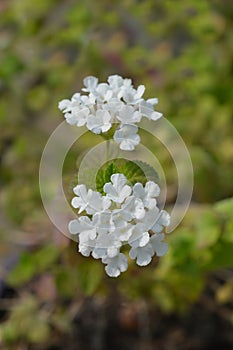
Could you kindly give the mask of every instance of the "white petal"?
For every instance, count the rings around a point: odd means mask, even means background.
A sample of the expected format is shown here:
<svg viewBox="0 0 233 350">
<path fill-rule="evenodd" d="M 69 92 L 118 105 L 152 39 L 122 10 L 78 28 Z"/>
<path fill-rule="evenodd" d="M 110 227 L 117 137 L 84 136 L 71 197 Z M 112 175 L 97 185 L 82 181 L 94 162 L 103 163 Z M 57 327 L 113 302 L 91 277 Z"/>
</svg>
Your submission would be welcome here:
<svg viewBox="0 0 233 350">
<path fill-rule="evenodd" d="M 145 195 L 145 191 L 142 184 L 140 183 L 136 183 L 133 187 L 133 192 L 135 196 L 140 198 L 143 199 Z"/>
<path fill-rule="evenodd" d="M 96 87 L 98 83 L 98 79 L 96 77 L 92 76 L 87 76 L 89 77 L 84 78 L 83 82 L 84 86 L 88 89 L 82 89 L 85 91 L 90 91 L 96 88 Z"/>
<path fill-rule="evenodd" d="M 145 89 L 145 86 L 144 85 L 140 85 L 139 87 L 138 85 L 137 91 L 137 95 L 136 93 L 137 98 L 141 98 L 144 93 Z"/>
<path fill-rule="evenodd" d="M 63 100 L 58 103 L 58 108 L 62 111 L 69 107 L 71 103 L 70 100 L 66 99 Z"/>
<path fill-rule="evenodd" d="M 73 220 L 69 222 L 68 228 L 70 233 L 72 234 L 76 234 L 80 232 L 80 226 L 81 226 L 78 220 Z"/>
<path fill-rule="evenodd" d="M 90 254 L 92 250 L 92 248 L 88 246 L 80 244 L 79 245 L 79 251 L 82 255 L 87 257 L 91 255 Z"/>
<path fill-rule="evenodd" d="M 161 210 L 161 215 L 159 219 L 159 223 L 162 225 L 166 227 L 170 225 L 170 216 L 165 210 Z"/>
<path fill-rule="evenodd" d="M 164 234 L 156 234 L 152 236 L 151 235 L 150 242 L 153 248 L 157 255 L 157 256 L 161 256 L 165 255 L 168 250 L 168 244 L 166 242 L 162 242 L 162 241 L 164 238 Z"/>
<path fill-rule="evenodd" d="M 158 104 L 158 98 L 149 98 L 151 99 L 147 99 L 147 101 L 145 101 L 153 105 Z"/>
<path fill-rule="evenodd" d="M 139 247 L 143 247 L 149 242 L 150 238 L 150 236 L 148 232 L 144 232 L 141 237 L 139 241 Z"/>
<path fill-rule="evenodd" d="M 153 257 L 148 254 L 147 254 L 142 253 L 138 255 L 136 261 L 137 265 L 141 266 L 145 266 L 149 264 L 151 262 L 152 258 Z"/>
<path fill-rule="evenodd" d="M 149 264 L 151 262 L 153 254 L 154 254 L 152 246 L 149 244 L 148 244 L 144 247 L 131 248 L 129 255 L 131 259 L 135 259 L 136 257 L 136 261 L 137 265 L 141 266 L 145 266 Z"/>
<path fill-rule="evenodd" d="M 163 115 L 162 113 L 154 111 L 151 116 L 151 120 L 155 121 L 161 118 Z"/>
<path fill-rule="evenodd" d="M 79 208 L 84 207 L 85 209 L 85 204 L 82 199 L 78 197 L 74 197 L 71 202 L 71 205 L 75 208 Z"/>
<path fill-rule="evenodd" d="M 77 186 L 73 188 L 73 191 L 77 196 L 86 197 L 87 193 L 87 191 L 86 186 L 82 184 L 83 185 L 77 185 Z"/>
<path fill-rule="evenodd" d="M 109 258 L 107 257 L 102 259 L 102 262 L 107 265 L 105 268 L 107 274 L 111 277 L 117 277 L 121 274 L 119 273 L 122 272 L 126 271 L 128 267 L 128 263 L 127 258 L 124 254 L 120 253 L 118 255 L 113 258 Z"/>
<path fill-rule="evenodd" d="M 142 199 L 136 198 L 135 201 L 135 209 L 134 214 L 135 218 L 139 220 L 143 219 L 143 218 L 145 215 L 145 211 L 143 203 L 141 200 Z"/>
<path fill-rule="evenodd" d="M 112 258 L 116 256 L 119 252 L 119 248 L 115 247 L 111 247 L 107 249 L 107 253 L 108 257 Z"/>
<path fill-rule="evenodd" d="M 108 276 L 113 277 L 118 277 L 120 275 L 120 271 L 119 268 L 113 265 L 107 265 L 105 268 L 105 270 L 108 275 Z"/>
<path fill-rule="evenodd" d="M 129 243 L 131 247 L 135 248 L 144 246 L 148 243 L 150 238 L 149 233 L 145 231 L 145 225 L 141 223 L 139 223 L 135 225 L 132 234 L 129 239 L 128 242 Z"/>
<path fill-rule="evenodd" d="M 78 118 L 77 116 L 70 113 L 65 113 L 65 115 L 64 115 L 66 120 L 68 124 L 73 125 L 77 124 L 78 122 Z"/>
<path fill-rule="evenodd" d="M 117 191 L 121 189 L 126 183 L 127 182 L 127 178 L 122 174 L 118 173 L 116 174 L 112 174 L 111 177 L 111 181 L 116 189 Z"/>
<path fill-rule="evenodd" d="M 151 197 L 157 197 L 160 193 L 160 189 L 158 185 L 152 181 L 148 181 L 145 186 L 145 190 L 148 196 Z"/>
<path fill-rule="evenodd" d="M 116 88 L 119 88 L 123 83 L 123 78 L 121 76 L 117 75 L 110 75 L 107 80 L 110 85 Z"/>
</svg>

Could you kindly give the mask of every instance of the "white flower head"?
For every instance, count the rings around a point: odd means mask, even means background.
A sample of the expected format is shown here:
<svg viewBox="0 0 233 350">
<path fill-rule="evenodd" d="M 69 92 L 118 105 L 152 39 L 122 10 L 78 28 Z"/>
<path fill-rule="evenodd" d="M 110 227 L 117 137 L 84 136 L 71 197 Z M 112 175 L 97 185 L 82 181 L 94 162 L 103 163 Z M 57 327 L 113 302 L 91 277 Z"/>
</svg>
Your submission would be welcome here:
<svg viewBox="0 0 233 350">
<path fill-rule="evenodd" d="M 143 117 L 155 121 L 161 118 L 162 114 L 154 110 L 154 105 L 158 103 L 158 99 L 154 98 L 146 100 L 143 97 L 145 89 L 145 85 L 139 85 L 136 89 L 132 84 L 132 80 L 116 75 L 112 75 L 107 78 L 107 82 L 103 83 L 99 83 L 98 78 L 91 76 L 86 77 L 83 81 L 84 86 L 81 91 L 85 94 L 76 93 L 72 96 L 71 100 L 65 99 L 59 102 L 58 107 L 64 114 L 66 121 L 71 125 L 76 125 L 77 127 L 86 126 L 88 130 L 96 134 L 105 133 L 112 128 L 115 123 L 119 124 L 118 130 L 115 130 L 114 139 L 120 146 L 121 150 L 133 151 L 140 142 L 140 138 L 137 133 L 138 129 L 137 125 Z"/>
<path fill-rule="evenodd" d="M 85 211 L 88 215 L 83 215 L 69 222 L 69 232 L 73 235 L 78 235 L 79 252 L 85 256 L 91 256 L 96 259 L 101 259 L 104 264 L 106 264 L 105 270 L 108 275 L 112 277 L 117 277 L 122 272 L 126 271 L 128 264 L 127 257 L 121 253 L 122 246 L 126 244 L 129 246 L 129 258 L 136 259 L 136 264 L 140 266 L 145 266 L 150 263 L 154 255 L 162 256 L 168 251 L 168 245 L 164 240 L 164 235 L 161 231 L 170 224 L 170 215 L 164 210 L 158 210 L 156 199 L 160 192 L 159 186 L 154 181 L 147 181 L 144 186 L 139 182 L 132 186 L 128 185 L 126 175 L 119 173 L 111 175 L 110 182 L 104 184 L 103 190 L 107 195 L 103 195 L 99 192 L 87 189 L 85 185 L 77 185 L 74 189 L 75 196 L 72 200 L 73 207 L 78 208 L 80 214 Z"/>
</svg>

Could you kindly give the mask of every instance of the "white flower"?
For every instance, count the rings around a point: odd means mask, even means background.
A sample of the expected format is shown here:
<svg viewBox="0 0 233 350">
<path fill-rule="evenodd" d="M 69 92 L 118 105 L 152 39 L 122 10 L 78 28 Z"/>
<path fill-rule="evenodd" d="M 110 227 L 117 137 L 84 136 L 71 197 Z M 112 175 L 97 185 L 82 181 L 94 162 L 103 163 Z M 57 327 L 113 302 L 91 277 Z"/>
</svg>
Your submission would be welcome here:
<svg viewBox="0 0 233 350">
<path fill-rule="evenodd" d="M 112 258 L 106 257 L 102 259 L 102 262 L 107 265 L 105 268 L 107 274 L 111 277 L 117 277 L 121 274 L 119 273 L 126 271 L 128 267 L 128 263 L 127 258 L 124 254 L 120 253 L 119 254 Z"/>
<path fill-rule="evenodd" d="M 96 224 L 90 220 L 90 218 L 86 216 L 81 216 L 78 220 L 74 220 L 70 221 L 69 226 L 69 232 L 72 234 L 78 234 L 86 236 L 90 239 L 93 240 L 96 238 Z"/>
<path fill-rule="evenodd" d="M 166 242 L 162 242 L 163 239 L 164 241 L 164 234 L 160 234 L 156 233 L 150 237 L 150 243 L 153 249 L 157 256 L 161 256 L 165 255 L 168 250 L 168 244 Z"/>
<path fill-rule="evenodd" d="M 109 84 L 112 89 L 117 91 L 123 86 L 124 80 L 121 76 L 117 75 L 113 75 L 109 76 L 107 80 Z"/>
<path fill-rule="evenodd" d="M 111 121 L 111 116 L 108 111 L 104 110 L 98 110 L 96 113 L 96 115 L 89 115 L 87 119 L 87 128 L 96 134 L 100 134 L 102 132 L 107 132 L 111 127 L 112 126 Z"/>
<path fill-rule="evenodd" d="M 131 224 L 123 221 L 117 224 L 119 224 L 119 225 L 115 230 L 114 232 L 115 236 L 119 238 L 121 242 L 125 241 L 129 241 L 128 240 L 132 234 L 132 233 L 134 226 Z"/>
<path fill-rule="evenodd" d="M 124 226 L 124 222 L 126 222 L 131 221 L 132 217 L 132 214 L 123 209 L 123 207 L 122 207 L 118 209 L 113 209 L 112 214 L 112 220 L 114 224 L 115 227 L 117 228 L 122 226 L 122 223 Z"/>
<path fill-rule="evenodd" d="M 76 114 L 72 113 L 65 113 L 65 115 L 64 115 L 66 120 L 68 124 L 73 125 L 77 125 L 78 123 L 78 118 Z"/>
<path fill-rule="evenodd" d="M 167 227 L 170 223 L 170 216 L 165 210 L 161 210 L 161 212 L 158 207 L 153 207 L 153 208 L 146 211 L 145 216 L 142 220 L 148 231 L 150 230 L 157 233 L 161 232 L 163 229 L 163 227 Z"/>
<path fill-rule="evenodd" d="M 80 127 L 81 126 L 85 125 L 87 123 L 87 119 L 89 114 L 89 109 L 87 108 L 80 109 L 78 108 L 74 108 L 71 113 L 66 113 L 65 116 L 66 119 L 69 124 L 73 125 L 75 124 Z"/>
<path fill-rule="evenodd" d="M 163 230 L 163 226 L 165 227 L 169 226 L 170 222 L 170 216 L 165 210 L 161 210 L 161 212 L 159 214 L 157 219 L 154 223 L 151 229 L 154 232 L 158 233 L 162 231 Z"/>
<path fill-rule="evenodd" d="M 143 203 L 141 199 L 134 196 L 129 196 L 131 197 L 128 197 L 122 207 L 122 209 L 125 213 L 125 215 L 126 215 L 132 219 L 143 219 L 143 218 L 145 215 L 145 209 Z"/>
<path fill-rule="evenodd" d="M 107 234 L 106 232 L 106 234 L 102 234 L 97 237 L 96 242 L 95 248 L 93 251 L 92 256 L 97 259 L 107 257 L 115 257 L 119 252 L 119 248 L 120 248 L 122 244 L 120 240 L 115 234 L 111 233 Z"/>
<path fill-rule="evenodd" d="M 118 113 L 124 105 L 124 103 L 118 99 L 116 98 L 112 98 L 112 99 L 104 104 L 103 105 L 103 109 L 108 111 L 111 115 L 112 117 L 112 121 L 114 121 L 114 118 Z"/>
<path fill-rule="evenodd" d="M 95 96 L 98 102 L 103 103 L 110 100 L 112 96 L 112 92 L 110 88 L 109 89 L 109 85 L 105 83 L 102 83 L 98 85 L 96 89 Z"/>
<path fill-rule="evenodd" d="M 133 231 L 129 239 L 128 240 L 129 245 L 134 248 L 141 247 L 145 246 L 149 241 L 150 240 L 150 236 L 146 229 L 145 225 L 142 223 L 137 223 L 134 227 Z"/>
<path fill-rule="evenodd" d="M 155 207 L 157 203 L 155 197 L 159 196 L 160 190 L 159 186 L 155 183 L 151 181 L 148 181 L 145 186 L 145 189 L 141 183 L 136 183 L 133 188 L 133 193 L 136 197 L 141 199 L 143 203 L 146 208 L 151 209 Z"/>
<path fill-rule="evenodd" d="M 117 203 L 122 203 L 125 199 L 127 197 L 131 194 L 132 189 L 130 186 L 126 185 L 127 180 L 125 176 L 122 174 L 115 174 L 111 175 L 111 184 L 110 182 L 105 184 L 103 189 L 106 194 L 106 197 L 112 200 Z"/>
<path fill-rule="evenodd" d="M 94 248 L 96 243 L 96 242 L 95 238 L 94 240 L 90 239 L 89 235 L 81 234 L 79 236 L 79 243 L 78 248 L 79 246 L 79 251 L 82 255 L 87 257 L 90 256 L 90 255 Z"/>
<path fill-rule="evenodd" d="M 96 77 L 92 76 L 85 77 L 83 81 L 85 88 L 81 89 L 86 92 L 91 92 L 95 91 L 96 88 L 98 84 L 98 79 Z"/>
<path fill-rule="evenodd" d="M 61 100 L 58 104 L 58 108 L 62 111 L 66 111 L 64 112 L 72 110 L 72 104 L 70 100 L 67 99 L 63 99 L 65 100 Z"/>
<path fill-rule="evenodd" d="M 154 111 L 153 104 L 152 104 L 144 100 L 140 102 L 139 106 L 139 110 L 142 115 L 143 116 L 147 117 L 150 120 L 156 121 L 162 117 L 162 113 L 161 113 Z"/>
<path fill-rule="evenodd" d="M 128 86 L 123 89 L 122 94 L 123 99 L 126 103 L 131 104 L 133 105 L 138 103 L 142 101 L 143 99 L 141 98 L 144 93 L 145 89 L 145 87 L 144 85 L 139 85 L 136 91 L 133 87 L 128 87 Z"/>
<path fill-rule="evenodd" d="M 149 242 L 148 244 L 142 247 L 132 247 L 129 253 L 129 255 L 131 259 L 135 259 L 136 257 L 136 261 L 137 265 L 141 266 L 145 266 L 149 264 L 151 261 L 154 254 L 153 248 L 151 244 Z"/>
<path fill-rule="evenodd" d="M 131 151 L 135 149 L 135 146 L 139 144 L 140 142 L 140 136 L 137 134 L 138 128 L 136 125 L 129 125 L 125 124 L 121 126 L 120 129 L 115 131 L 114 136 L 114 140 L 118 143 L 120 144 L 120 149 L 128 151 Z"/>
<path fill-rule="evenodd" d="M 79 208 L 79 213 L 80 213 L 85 210 L 86 210 L 87 214 L 94 214 L 99 211 L 105 210 L 109 208 L 111 204 L 111 202 L 108 198 L 101 196 L 101 194 L 90 189 L 89 188 L 88 192 L 85 185 L 77 185 L 74 189 L 74 193 L 78 196 L 73 198 L 71 203 L 74 208 Z"/>
<path fill-rule="evenodd" d="M 109 232 L 113 232 L 115 228 L 115 226 L 112 217 L 112 212 L 110 211 L 101 211 L 103 212 L 98 212 L 93 215 L 93 220 L 95 223 L 97 232 L 100 234 L 105 234 Z"/>
<path fill-rule="evenodd" d="M 121 121 L 122 124 L 126 124 L 135 125 L 133 124 L 141 121 L 142 115 L 131 106 L 125 105 L 119 110 L 119 114 L 117 117 L 117 119 Z"/>
</svg>

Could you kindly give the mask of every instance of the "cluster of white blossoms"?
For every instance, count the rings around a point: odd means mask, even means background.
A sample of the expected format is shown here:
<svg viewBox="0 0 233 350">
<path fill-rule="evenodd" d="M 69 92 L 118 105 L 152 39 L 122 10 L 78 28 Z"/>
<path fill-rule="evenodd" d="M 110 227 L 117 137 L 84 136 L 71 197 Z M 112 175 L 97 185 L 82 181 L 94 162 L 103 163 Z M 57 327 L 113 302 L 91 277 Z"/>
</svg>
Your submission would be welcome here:
<svg viewBox="0 0 233 350">
<path fill-rule="evenodd" d="M 84 184 L 78 185 L 73 189 L 76 196 L 72 199 L 72 206 L 79 209 L 78 213 L 87 213 L 69 222 L 69 230 L 71 234 L 78 234 L 79 248 L 79 252 L 85 256 L 91 256 L 96 259 L 101 259 L 105 266 L 106 273 L 112 277 L 116 277 L 128 269 L 128 261 L 127 256 L 120 251 L 123 244 L 128 244 L 130 248 L 128 256 L 132 259 L 136 259 L 136 263 L 140 266 L 145 266 L 150 263 L 154 255 L 162 256 L 168 251 L 168 245 L 164 241 L 163 228 L 169 225 L 170 221 L 170 217 L 167 212 L 158 208 L 156 198 L 160 192 L 159 186 L 154 181 L 148 181 L 144 187 L 141 183 L 137 183 L 132 186 L 127 185 L 127 179 L 123 174 L 117 173 L 111 175 L 111 182 L 105 184 L 103 188 L 105 195 L 87 188 Z"/>
<path fill-rule="evenodd" d="M 140 122 L 143 116 L 154 121 L 160 118 L 162 114 L 154 110 L 154 105 L 158 103 L 158 99 L 154 98 L 146 100 L 142 98 L 145 90 L 144 85 L 140 85 L 136 90 L 133 86 L 131 79 L 124 79 L 118 75 L 112 75 L 107 78 L 107 83 L 98 83 L 98 79 L 93 76 L 89 76 L 84 79 L 84 88 L 81 90 L 87 94 L 75 93 L 70 100 L 66 99 L 59 102 L 59 109 L 63 112 L 67 122 L 72 125 L 83 126 L 85 125 L 90 131 L 96 134 L 107 133 L 115 123 L 119 123 L 119 128 L 114 131 L 113 139 L 120 145 L 120 149 L 130 151 L 134 150 L 136 145 L 140 144 L 140 137 L 138 134 L 138 127 L 136 124 Z"/>
</svg>

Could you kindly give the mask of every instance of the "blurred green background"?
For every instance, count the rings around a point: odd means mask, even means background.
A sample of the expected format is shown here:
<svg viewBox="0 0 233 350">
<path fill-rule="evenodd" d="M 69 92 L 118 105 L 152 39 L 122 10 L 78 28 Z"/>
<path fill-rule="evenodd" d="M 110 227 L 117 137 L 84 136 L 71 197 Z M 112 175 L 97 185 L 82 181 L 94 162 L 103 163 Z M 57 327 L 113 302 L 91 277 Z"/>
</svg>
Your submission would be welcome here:
<svg viewBox="0 0 233 350">
<path fill-rule="evenodd" d="M 233 318 L 233 174 L 232 63 L 233 39 L 232 23 L 233 3 L 227 0 L 203 0 L 177 1 L 168 0 L 80 1 L 41 0 L 37 2 L 26 0 L 1 0 L 0 67 L 0 238 L 1 265 L 0 274 L 0 344 L 3 349 L 47 349 L 96 349 L 152 349 L 207 350 L 218 344 L 221 349 L 228 350 L 233 346 L 232 332 Z M 135 85 L 146 84 L 146 98 L 159 97 L 158 109 L 177 129 L 188 147 L 193 163 L 195 184 L 191 206 L 181 225 L 167 238 L 170 248 L 168 254 L 159 261 L 155 259 L 147 268 L 130 265 L 129 270 L 116 280 L 107 279 L 100 262 L 85 258 L 76 253 L 76 246 L 56 231 L 47 217 L 41 202 L 38 181 L 38 172 L 41 154 L 48 138 L 57 125 L 63 121 L 63 116 L 57 108 L 58 101 L 80 90 L 83 77 L 94 74 L 103 82 L 110 73 L 132 78 Z M 175 202 L 176 171 L 166 152 L 154 145 L 154 150 L 165 171 L 168 184 L 167 211 Z M 68 186 L 73 175 L 77 152 L 83 152 L 93 140 L 86 138 L 75 148 L 70 151 L 65 163 L 64 182 Z"/>
</svg>

